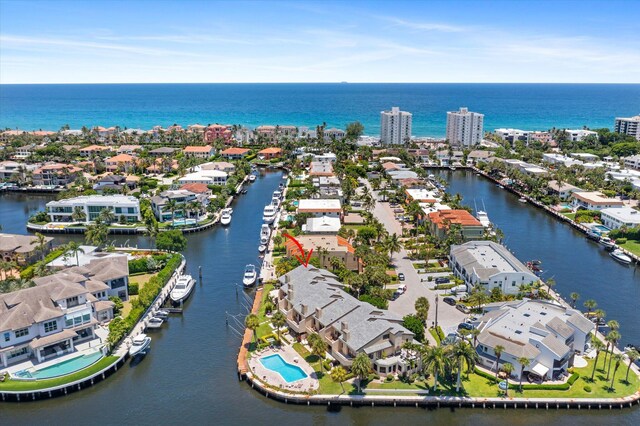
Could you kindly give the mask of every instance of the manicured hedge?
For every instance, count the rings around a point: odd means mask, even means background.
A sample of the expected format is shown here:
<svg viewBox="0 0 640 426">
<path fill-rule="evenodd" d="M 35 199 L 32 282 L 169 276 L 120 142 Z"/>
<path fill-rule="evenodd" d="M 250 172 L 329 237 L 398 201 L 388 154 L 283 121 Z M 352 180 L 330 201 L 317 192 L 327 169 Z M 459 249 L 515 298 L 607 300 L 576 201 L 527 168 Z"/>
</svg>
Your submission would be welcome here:
<svg viewBox="0 0 640 426">
<path fill-rule="evenodd" d="M 65 253 L 66 248 L 63 246 L 60 247 L 55 249 L 50 252 L 46 255 L 44 260 L 45 264 L 46 264 L 54 260 Z M 32 279 L 34 276 L 35 264 L 30 265 L 20 272 L 20 277 L 24 279 Z"/>
<path fill-rule="evenodd" d="M 570 377 L 566 383 L 560 384 L 542 384 L 538 385 L 534 384 L 522 384 L 522 390 L 569 390 L 571 387 L 579 377 L 579 373 L 573 373 Z M 475 368 L 475 372 L 476 374 L 489 380 L 493 383 L 495 383 L 498 381 L 494 375 Z M 512 389 L 519 389 L 520 387 L 519 383 L 511 381 L 508 386 Z"/>
</svg>

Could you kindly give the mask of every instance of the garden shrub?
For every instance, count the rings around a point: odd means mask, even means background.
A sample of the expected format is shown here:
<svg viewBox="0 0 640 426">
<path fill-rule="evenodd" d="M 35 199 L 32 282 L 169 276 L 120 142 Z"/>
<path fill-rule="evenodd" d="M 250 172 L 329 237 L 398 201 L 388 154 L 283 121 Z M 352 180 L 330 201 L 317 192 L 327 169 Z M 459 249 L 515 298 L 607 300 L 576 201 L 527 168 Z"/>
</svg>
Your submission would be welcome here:
<svg viewBox="0 0 640 426">
<path fill-rule="evenodd" d="M 128 293 L 131 297 L 133 295 L 138 295 L 139 289 L 139 285 L 135 283 L 129 283 L 128 288 Z"/>
</svg>

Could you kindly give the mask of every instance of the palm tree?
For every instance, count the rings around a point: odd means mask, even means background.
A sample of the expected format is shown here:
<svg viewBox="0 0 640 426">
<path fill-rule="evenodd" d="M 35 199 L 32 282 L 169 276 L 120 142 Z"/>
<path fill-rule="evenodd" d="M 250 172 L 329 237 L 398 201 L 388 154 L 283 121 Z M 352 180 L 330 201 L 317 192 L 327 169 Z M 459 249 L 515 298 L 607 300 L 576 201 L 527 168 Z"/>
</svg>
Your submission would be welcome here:
<svg viewBox="0 0 640 426">
<path fill-rule="evenodd" d="M 494 351 L 496 358 L 496 381 L 498 377 L 498 373 L 500 369 L 499 366 L 500 359 L 502 354 L 505 349 L 502 345 L 496 345 L 494 349 Z"/>
<path fill-rule="evenodd" d="M 343 382 L 346 380 L 347 374 L 346 370 L 341 366 L 339 366 L 334 368 L 331 372 L 331 377 L 334 382 L 338 382 L 341 386 L 343 393 L 345 392 Z"/>
<path fill-rule="evenodd" d="M 106 224 L 100 222 L 95 224 L 87 225 L 85 233 L 85 239 L 89 244 L 93 244 L 99 247 L 103 245 L 106 241 L 108 233 L 108 228 Z"/>
<path fill-rule="evenodd" d="M 629 362 L 626 374 L 625 381 L 626 383 L 630 383 L 629 382 L 628 378 L 631 366 L 634 363 L 640 358 L 640 354 L 637 350 L 632 348 L 627 350 L 626 353 Z"/>
<path fill-rule="evenodd" d="M 570 294 L 570 298 L 572 301 L 572 308 L 575 308 L 576 303 L 580 296 L 579 295 L 577 292 L 573 292 Z"/>
<path fill-rule="evenodd" d="M 600 309 L 596 309 L 594 312 L 594 316 L 596 319 L 596 332 L 599 331 L 599 327 L 601 320 L 605 318 L 606 316 L 606 314 L 604 310 Z"/>
<path fill-rule="evenodd" d="M 612 377 L 610 388 L 611 392 L 612 391 L 614 390 L 613 385 L 614 385 L 615 377 L 620 365 L 624 360 L 623 355 L 621 354 L 613 354 L 610 359 L 615 361 L 614 371 Z"/>
<path fill-rule="evenodd" d="M 71 217 L 74 222 L 83 222 L 86 218 L 86 214 L 83 208 L 79 206 L 75 206 L 73 211 Z"/>
<path fill-rule="evenodd" d="M 468 367 L 469 371 L 475 365 L 477 358 L 477 354 L 473 348 L 464 340 L 460 340 L 454 344 L 449 352 L 451 359 L 457 363 L 457 372 L 456 393 L 458 393 L 460 389 L 461 383 L 461 376 L 462 364 L 465 363 Z"/>
<path fill-rule="evenodd" d="M 618 331 L 614 329 L 609 332 L 606 337 L 607 342 L 612 344 L 611 345 L 611 354 L 609 357 L 609 362 L 607 372 L 607 379 L 609 378 L 611 367 L 612 360 L 614 352 L 616 346 L 618 341 L 621 339 L 621 335 Z"/>
<path fill-rule="evenodd" d="M 318 357 L 321 371 L 323 374 L 323 362 L 326 355 L 327 348 L 327 344 L 318 333 L 314 333 L 307 339 L 310 346 L 312 354 Z"/>
<path fill-rule="evenodd" d="M 601 352 L 605 347 L 605 346 L 598 338 L 594 337 L 591 342 L 592 347 L 596 350 L 596 355 L 592 372 L 591 381 L 593 382 L 599 356 Z"/>
<path fill-rule="evenodd" d="M 245 326 L 253 332 L 255 344 L 257 345 L 257 335 L 256 331 L 257 329 L 260 325 L 260 321 L 257 315 L 253 314 L 249 314 L 245 319 Z"/>
<path fill-rule="evenodd" d="M 591 311 L 597 307 L 597 303 L 592 299 L 590 299 L 584 302 L 584 307 L 586 307 L 588 311 L 588 316 L 590 315 Z"/>
<path fill-rule="evenodd" d="M 273 315 L 271 319 L 271 324 L 276 328 L 278 340 L 279 342 L 281 341 L 280 334 L 280 328 L 286 324 L 286 319 L 285 315 L 281 312 L 280 311 L 276 311 Z"/>
<path fill-rule="evenodd" d="M 425 297 L 419 297 L 416 301 L 414 306 L 416 311 L 417 316 L 426 324 L 428 313 L 430 306 L 428 299 Z"/>
<path fill-rule="evenodd" d="M 384 246 L 385 248 L 389 253 L 392 261 L 393 255 L 394 253 L 399 252 L 402 248 L 402 243 L 401 243 L 397 234 L 393 233 L 393 234 L 389 236 L 385 239 Z"/>
<path fill-rule="evenodd" d="M 445 368 L 446 368 L 448 359 L 442 346 L 430 346 L 426 348 L 426 350 L 423 359 L 423 367 L 426 373 L 434 375 L 434 386 L 433 390 L 436 391 L 438 384 L 438 377 L 439 373 L 444 372 Z"/>
<path fill-rule="evenodd" d="M 362 353 L 357 354 L 353 361 L 351 368 L 351 372 L 358 378 L 358 392 L 362 391 L 361 390 L 361 383 L 369 374 L 371 370 L 371 361 L 369 357 L 365 353 L 361 352 Z"/>
<path fill-rule="evenodd" d="M 109 224 L 113 223 L 116 219 L 116 215 L 115 214 L 112 210 L 107 208 L 103 208 L 100 212 L 98 218 L 98 220 L 104 223 Z"/>
<path fill-rule="evenodd" d="M 78 242 L 74 241 L 70 241 L 65 247 L 66 252 L 67 251 L 76 258 L 76 266 L 79 266 L 79 258 L 78 253 L 85 253 L 81 246 Z"/>
<path fill-rule="evenodd" d="M 470 330 L 470 334 L 473 338 L 473 346 L 476 347 L 477 342 L 477 338 L 481 332 L 480 331 L 478 328 L 472 328 L 474 329 Z"/>
<path fill-rule="evenodd" d="M 171 212 L 172 224 L 173 224 L 175 216 L 175 211 L 177 210 L 178 204 L 174 199 L 169 199 L 165 204 L 166 209 L 167 209 Z"/>
<path fill-rule="evenodd" d="M 518 362 L 521 366 L 520 377 L 519 388 L 520 386 L 520 392 L 522 392 L 522 383 L 524 371 L 524 369 L 530 365 L 530 361 L 529 358 L 525 357 L 520 357 L 519 359 L 518 357 Z"/>
<path fill-rule="evenodd" d="M 46 237 L 42 234 L 36 231 L 35 238 L 32 242 L 31 240 L 31 245 L 34 245 L 36 250 L 41 253 L 41 260 L 44 261 L 45 257 L 45 252 L 47 245 L 48 242 Z"/>
<path fill-rule="evenodd" d="M 501 369 L 506 375 L 506 381 L 505 396 L 508 396 L 509 378 L 513 371 L 513 365 L 510 363 L 504 363 Z"/>
</svg>

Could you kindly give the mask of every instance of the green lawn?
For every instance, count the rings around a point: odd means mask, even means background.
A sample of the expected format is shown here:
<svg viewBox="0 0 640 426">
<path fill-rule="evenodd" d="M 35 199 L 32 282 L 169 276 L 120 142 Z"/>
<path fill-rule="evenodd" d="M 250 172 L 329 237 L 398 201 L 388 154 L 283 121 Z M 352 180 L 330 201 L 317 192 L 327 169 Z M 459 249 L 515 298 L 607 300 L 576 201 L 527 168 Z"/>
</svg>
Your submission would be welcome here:
<svg viewBox="0 0 640 426">
<path fill-rule="evenodd" d="M 360 225 L 353 224 L 349 224 L 347 225 L 343 225 L 343 228 L 347 229 L 351 229 L 356 231 L 356 232 L 363 228 L 367 226 L 367 225 L 362 224 Z"/>
<path fill-rule="evenodd" d="M 623 244 L 619 244 L 619 246 L 631 252 L 636 255 L 640 255 L 640 241 L 636 240 L 626 240 L 628 241 Z"/>
<path fill-rule="evenodd" d="M 563 215 L 572 220 L 575 220 L 575 215 L 577 214 L 573 213 L 560 213 Z"/>
<path fill-rule="evenodd" d="M 76 381 L 95 373 L 114 363 L 118 358 L 115 356 L 109 356 L 101 359 L 94 364 L 84 369 L 69 375 L 51 379 L 32 381 L 10 380 L 4 382 L 0 382 L 0 391 L 27 391 L 44 389 L 69 383 Z"/>
<path fill-rule="evenodd" d="M 262 298 L 258 312 L 258 316 L 260 320 L 261 324 L 257 331 L 257 335 L 258 339 L 268 334 L 272 334 L 274 330 L 270 327 L 270 318 L 267 318 L 265 311 L 265 303 L 268 297 L 270 291 L 272 291 L 274 287 L 273 284 L 265 284 L 263 288 Z"/>
<path fill-rule="evenodd" d="M 336 394 L 342 394 L 343 392 L 342 386 L 338 383 L 334 382 L 326 371 L 321 371 L 321 366 L 319 362 L 319 358 L 315 355 L 311 354 L 301 343 L 294 343 L 293 348 L 311 365 L 319 379 L 319 386 L 318 393 L 327 395 Z M 344 391 L 350 394 L 357 394 L 357 387 L 350 383 L 344 381 Z"/>
</svg>

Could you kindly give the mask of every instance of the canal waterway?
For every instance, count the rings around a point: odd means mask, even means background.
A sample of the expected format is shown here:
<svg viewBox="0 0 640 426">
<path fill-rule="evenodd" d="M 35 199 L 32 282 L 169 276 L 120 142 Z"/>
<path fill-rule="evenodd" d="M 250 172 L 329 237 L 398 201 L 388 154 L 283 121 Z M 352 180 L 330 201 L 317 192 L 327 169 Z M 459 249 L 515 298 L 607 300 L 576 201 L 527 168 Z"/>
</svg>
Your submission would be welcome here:
<svg viewBox="0 0 640 426">
<path fill-rule="evenodd" d="M 183 316 L 172 316 L 167 326 L 153 335 L 152 349 L 142 362 L 133 367 L 128 363 L 118 372 L 96 386 L 58 399 L 24 403 L 0 403 L 0 425 L 63 424 L 218 424 L 247 425 L 280 424 L 356 425 L 412 423 L 493 425 L 498 424 L 518 425 L 548 423 L 563 425 L 584 424 L 640 424 L 640 410 L 606 411 L 507 410 L 451 409 L 432 410 L 404 408 L 344 408 L 332 413 L 324 407 L 286 405 L 266 398 L 242 382 L 237 381 L 235 360 L 241 338 L 225 324 L 226 314 L 244 313 L 249 304 L 238 287 L 245 264 L 258 262 L 257 244 L 263 208 L 281 181 L 281 173 L 269 173 L 260 177 L 234 204 L 233 220 L 229 228 L 218 227 L 201 233 L 187 235 L 189 245 L 185 251 L 188 272 L 197 277 L 198 266 L 202 266 L 203 281 L 186 304 Z M 535 226 L 552 227 L 543 213 L 530 213 L 533 208 L 511 203 L 503 193 L 489 183 L 472 176 L 458 173 L 451 175 L 453 192 L 469 191 L 468 200 L 475 194 L 483 194 L 490 215 L 509 235 L 508 245 L 516 252 L 516 241 L 527 241 L 527 235 L 518 238 L 509 234 L 520 229 L 502 223 L 510 214 L 497 212 L 499 207 L 512 210 L 512 220 L 530 217 Z M 5 232 L 25 233 L 26 218 L 45 205 L 49 198 L 0 193 L 0 220 Z M 621 303 L 618 309 L 607 309 L 604 295 L 611 293 L 603 285 L 602 293 L 591 296 L 623 323 L 628 319 L 638 324 L 637 298 Z M 523 252 L 523 256 L 542 258 L 546 267 L 555 268 L 550 249 L 540 241 L 541 251 Z M 552 242 L 564 238 L 581 245 L 583 238 L 559 224 Z M 115 242 L 144 247 L 150 242 L 142 236 L 118 236 Z M 598 260 L 600 252 L 587 250 L 575 264 L 576 270 Z M 603 274 L 629 280 L 635 277 L 628 271 L 613 276 L 614 269 L 605 269 Z M 559 290 L 565 294 L 564 277 L 556 270 Z M 61 242 L 80 236 L 55 236 Z M 622 335 L 634 324 L 626 324 Z M 610 262 L 603 267 L 614 268 Z M 587 298 L 585 290 L 579 291 Z"/>
</svg>

